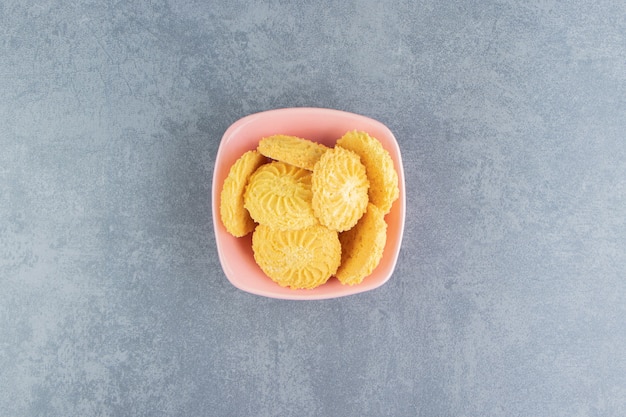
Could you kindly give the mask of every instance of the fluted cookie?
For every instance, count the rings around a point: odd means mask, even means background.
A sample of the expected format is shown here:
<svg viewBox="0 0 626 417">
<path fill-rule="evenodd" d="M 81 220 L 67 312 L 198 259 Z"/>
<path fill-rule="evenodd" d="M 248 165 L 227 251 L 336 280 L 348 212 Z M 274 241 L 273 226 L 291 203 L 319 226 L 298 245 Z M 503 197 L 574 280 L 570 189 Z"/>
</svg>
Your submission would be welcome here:
<svg viewBox="0 0 626 417">
<path fill-rule="evenodd" d="M 244 194 L 246 185 L 251 174 L 260 166 L 266 162 L 266 158 L 255 150 L 252 150 L 245 153 L 231 166 L 228 176 L 224 181 L 222 190 L 220 196 L 220 216 L 223 224 L 228 232 L 236 237 L 240 237 L 254 231 L 255 223 L 244 206 Z"/>
<path fill-rule="evenodd" d="M 377 207 L 369 202 L 367 210 L 354 228 L 339 234 L 339 238 L 342 248 L 342 257 L 340 266 L 336 272 L 336 276 L 341 283 L 347 285 L 353 285 L 361 283 L 378 265 L 382 258 L 387 236 L 387 225 L 384 219 L 384 213 Z"/>
<path fill-rule="evenodd" d="M 252 237 L 252 245 L 255 261 L 269 278 L 281 286 L 296 289 L 311 289 L 326 283 L 329 278 L 335 274 L 341 259 L 341 247 L 337 233 L 319 224 L 305 229 L 295 230 L 277 230 L 262 224 L 256 227 Z"/>
<path fill-rule="evenodd" d="M 353 151 L 359 155 L 366 168 L 370 186 L 368 193 L 370 202 L 382 210 L 385 215 L 389 212 L 393 203 L 399 197 L 398 178 L 393 161 L 388 151 L 384 149 L 380 141 L 366 133 L 355 130 L 347 133 L 335 143 L 337 145 Z"/>
<path fill-rule="evenodd" d="M 260 153 L 272 159 L 290 164 L 308 170 L 312 170 L 315 164 L 328 148 L 323 145 L 300 137 L 284 135 L 275 135 L 261 139 L 257 148 Z"/>
<path fill-rule="evenodd" d="M 244 196 L 244 205 L 252 217 L 257 223 L 269 226 L 275 229 L 283 230 L 302 229 L 318 223 L 312 208 L 311 172 L 279 161 L 275 161 L 262 166 L 251 175 Z"/>
<path fill-rule="evenodd" d="M 313 210 L 320 223 L 333 230 L 344 231 L 354 226 L 365 211 L 368 203 L 368 190 L 369 184 L 366 174 L 366 170 L 359 157 L 356 153 L 339 147 L 336 147 L 325 152 L 314 167 L 312 178 L 312 202 Z"/>
</svg>

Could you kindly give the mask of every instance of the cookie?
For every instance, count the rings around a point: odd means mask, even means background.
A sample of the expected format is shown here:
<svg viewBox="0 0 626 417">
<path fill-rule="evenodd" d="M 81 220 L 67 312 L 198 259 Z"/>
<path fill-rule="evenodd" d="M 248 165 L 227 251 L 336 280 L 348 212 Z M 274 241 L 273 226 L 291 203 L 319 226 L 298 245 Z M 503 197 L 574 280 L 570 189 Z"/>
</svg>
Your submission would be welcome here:
<svg viewBox="0 0 626 417">
<path fill-rule="evenodd" d="M 261 139 L 257 148 L 258 152 L 272 159 L 290 164 L 308 170 L 313 170 L 314 165 L 328 148 L 321 144 L 309 140 L 294 136 L 282 135 L 275 135 Z"/>
<path fill-rule="evenodd" d="M 256 222 L 280 230 L 302 229 L 319 223 L 312 210 L 311 172 L 279 161 L 275 161 L 264 165 L 257 169 L 250 177 L 244 196 L 244 206 Z"/>
<path fill-rule="evenodd" d="M 264 225 L 258 225 L 252 236 L 252 246 L 255 260 L 266 275 L 280 286 L 296 289 L 311 289 L 326 283 L 329 278 L 335 274 L 341 259 L 341 246 L 336 232 L 318 224 L 305 229 L 280 231 Z"/>
<path fill-rule="evenodd" d="M 369 184 L 366 174 L 366 168 L 361 162 L 359 157 L 356 153 L 336 146 L 324 153 L 314 167 L 312 178 L 312 204 L 314 213 L 322 225 L 334 230 L 343 231 L 347 230 L 354 226 L 365 211 L 368 203 L 368 190 Z"/>
<path fill-rule="evenodd" d="M 345 232 L 339 234 L 339 238 L 342 248 L 342 257 L 340 266 L 336 272 L 336 276 L 341 283 L 345 285 L 353 285 L 361 283 L 377 267 L 381 260 L 386 242 L 387 230 L 387 225 L 384 219 L 384 213 L 377 207 L 369 202 L 366 212 L 358 222 L 355 227 Z"/>
<path fill-rule="evenodd" d="M 365 165 L 370 184 L 369 193 L 369 200 L 386 214 L 389 212 L 393 203 L 399 196 L 398 179 L 398 175 L 394 167 L 393 161 L 388 151 L 384 149 L 379 140 L 366 133 L 355 130 L 347 133 L 335 143 L 337 146 L 351 150 L 359 155 L 363 164 Z"/>
<path fill-rule="evenodd" d="M 244 206 L 244 193 L 249 177 L 256 169 L 268 160 L 254 149 L 243 154 L 231 167 L 228 175 L 224 181 L 222 190 L 220 196 L 220 216 L 223 224 L 228 232 L 235 237 L 241 237 L 253 231 L 256 224 Z"/>
</svg>

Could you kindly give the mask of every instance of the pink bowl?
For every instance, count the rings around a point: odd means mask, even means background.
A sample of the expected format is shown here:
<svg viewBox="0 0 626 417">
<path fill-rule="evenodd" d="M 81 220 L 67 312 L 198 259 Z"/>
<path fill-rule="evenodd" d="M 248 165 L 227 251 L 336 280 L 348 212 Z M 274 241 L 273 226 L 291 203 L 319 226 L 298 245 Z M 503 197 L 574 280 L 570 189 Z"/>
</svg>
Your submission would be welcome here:
<svg viewBox="0 0 626 417">
<path fill-rule="evenodd" d="M 213 222 L 219 258 L 226 277 L 234 286 L 244 291 L 263 296 L 284 299 L 303 300 L 324 299 L 345 296 L 372 290 L 382 285 L 389 280 L 395 268 L 402 240 L 405 217 L 405 192 L 404 173 L 399 146 L 391 131 L 383 124 L 370 118 L 355 114 L 337 110 L 318 108 L 288 108 L 267 111 L 246 116 L 230 126 L 223 135 L 217 154 L 212 185 L 212 208 Z M 280 286 L 267 277 L 254 261 L 251 245 L 251 234 L 242 238 L 236 238 L 228 233 L 221 222 L 219 210 L 222 186 L 231 166 L 244 152 L 256 148 L 261 137 L 277 134 L 284 134 L 302 137 L 333 147 L 336 140 L 348 131 L 357 129 L 364 131 L 377 138 L 392 156 L 399 179 L 399 199 L 395 202 L 385 219 L 388 225 L 387 242 L 382 259 L 378 267 L 360 284 L 352 286 L 342 285 L 334 276 L 322 286 L 309 290 L 294 290 Z"/>
</svg>

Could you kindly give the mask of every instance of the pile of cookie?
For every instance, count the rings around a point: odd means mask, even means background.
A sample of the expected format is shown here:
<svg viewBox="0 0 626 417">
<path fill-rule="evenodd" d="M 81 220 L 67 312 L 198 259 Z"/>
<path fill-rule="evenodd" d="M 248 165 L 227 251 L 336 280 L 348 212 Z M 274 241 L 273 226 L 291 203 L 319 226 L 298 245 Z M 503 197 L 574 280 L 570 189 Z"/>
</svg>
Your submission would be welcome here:
<svg viewBox="0 0 626 417">
<path fill-rule="evenodd" d="M 377 139 L 365 132 L 355 130 L 345 133 L 332 148 L 298 136 L 276 135 L 262 138 L 256 149 L 244 153 L 231 167 L 220 194 L 220 217 L 227 231 L 237 238 L 252 233 L 252 247 L 255 261 L 267 276 L 281 286 L 296 289 L 313 289 L 325 283 L 334 275 L 344 285 L 360 284 L 376 267 L 382 258 L 386 241 L 387 225 L 384 218 L 399 195 L 398 176 L 390 156 Z"/>
</svg>

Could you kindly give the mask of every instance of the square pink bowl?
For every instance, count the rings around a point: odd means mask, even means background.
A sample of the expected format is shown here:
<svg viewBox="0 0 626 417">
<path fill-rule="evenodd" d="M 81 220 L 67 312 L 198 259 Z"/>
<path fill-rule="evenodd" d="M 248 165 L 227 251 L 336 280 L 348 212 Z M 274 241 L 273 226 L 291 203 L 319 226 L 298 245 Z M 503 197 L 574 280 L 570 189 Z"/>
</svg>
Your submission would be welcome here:
<svg viewBox="0 0 626 417">
<path fill-rule="evenodd" d="M 350 295 L 375 289 L 389 280 L 394 270 L 398 257 L 403 234 L 405 217 L 405 190 L 404 173 L 399 146 L 391 131 L 383 124 L 370 118 L 355 114 L 337 110 L 318 108 L 286 108 L 252 114 L 237 121 L 228 128 L 222 138 L 217 154 L 212 185 L 212 208 L 213 222 L 219 258 L 226 277 L 235 287 L 250 293 L 273 298 L 300 300 L 326 299 Z M 336 140 L 348 131 L 357 129 L 364 131 L 377 138 L 392 157 L 399 177 L 399 196 L 385 218 L 388 225 L 387 241 L 382 260 L 377 268 L 359 285 L 349 286 L 343 285 L 333 276 L 326 284 L 311 290 L 294 290 L 280 286 L 267 277 L 254 261 L 251 245 L 251 234 L 242 238 L 236 238 L 228 233 L 221 222 L 219 209 L 222 186 L 231 166 L 244 152 L 256 148 L 261 137 L 277 134 L 293 135 L 316 141 L 333 147 Z"/>
</svg>

